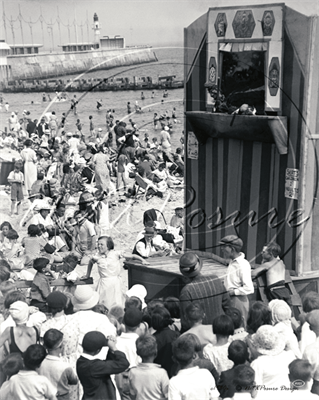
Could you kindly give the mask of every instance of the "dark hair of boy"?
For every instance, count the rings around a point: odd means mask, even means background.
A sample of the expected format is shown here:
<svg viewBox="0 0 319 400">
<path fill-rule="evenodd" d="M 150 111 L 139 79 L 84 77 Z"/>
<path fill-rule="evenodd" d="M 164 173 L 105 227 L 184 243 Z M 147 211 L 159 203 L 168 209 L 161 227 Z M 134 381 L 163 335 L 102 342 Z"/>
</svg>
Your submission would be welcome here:
<svg viewBox="0 0 319 400">
<path fill-rule="evenodd" d="M 24 367 L 22 355 L 19 353 L 10 353 L 2 362 L 2 369 L 5 376 L 7 376 L 10 380 L 11 376 L 18 374 L 17 373 Z"/>
<path fill-rule="evenodd" d="M 37 270 L 38 272 L 42 272 L 43 269 L 49 264 L 49 260 L 48 259 L 44 257 L 39 257 L 41 258 L 36 258 L 33 262 L 33 268 Z"/>
<path fill-rule="evenodd" d="M 220 315 L 213 320 L 213 333 L 217 335 L 228 336 L 233 335 L 234 333 L 234 326 L 233 322 L 229 316 L 225 315 Z"/>
<path fill-rule="evenodd" d="M 38 226 L 34 224 L 30 224 L 28 227 L 27 233 L 32 237 L 40 236 L 41 232 Z"/>
<path fill-rule="evenodd" d="M 9 309 L 11 305 L 12 304 L 17 301 L 22 301 L 26 303 L 27 303 L 26 296 L 19 291 L 17 290 L 7 294 L 4 301 L 4 307 L 7 309 Z"/>
<path fill-rule="evenodd" d="M 188 305 L 185 310 L 187 318 L 190 322 L 193 326 L 193 324 L 202 320 L 204 320 L 203 319 L 205 315 L 204 311 L 200 303 L 195 301 Z"/>
<path fill-rule="evenodd" d="M 120 305 L 116 305 L 110 308 L 112 309 L 109 310 L 109 314 L 115 318 L 121 324 L 123 321 L 124 314 L 124 310 L 123 307 L 119 306 Z"/>
<path fill-rule="evenodd" d="M 0 282 L 2 282 L 7 281 L 10 277 L 10 270 L 8 268 L 4 267 L 0 267 Z"/>
<path fill-rule="evenodd" d="M 246 343 L 241 340 L 235 340 L 230 343 L 230 344 L 228 348 L 228 358 L 232 361 L 233 361 L 235 365 L 245 364 L 246 360 L 247 362 L 249 357 L 248 347 Z"/>
<path fill-rule="evenodd" d="M 281 247 L 276 243 L 271 243 L 267 245 L 266 245 L 268 252 L 274 256 L 272 257 L 276 257 L 275 258 L 279 256 L 281 252 Z"/>
<path fill-rule="evenodd" d="M 47 330 L 43 337 L 43 343 L 46 349 L 49 350 L 53 350 L 57 348 L 60 343 L 61 345 L 61 343 L 63 339 L 63 334 L 61 331 L 52 328 L 52 329 Z"/>
<path fill-rule="evenodd" d="M 92 308 L 92 312 L 93 311 L 100 314 L 105 315 L 107 316 L 109 312 L 108 308 L 104 305 L 102 304 L 98 304 L 96 305 Z"/>
<path fill-rule="evenodd" d="M 157 354 L 157 343 L 155 337 L 151 335 L 145 335 L 140 337 L 136 340 L 136 344 L 137 354 L 141 357 L 143 361 L 146 359 L 153 358 L 151 357 L 156 358 Z"/>
<path fill-rule="evenodd" d="M 233 384 L 235 387 L 235 391 L 238 392 L 248 392 L 252 390 L 255 385 L 255 372 L 250 366 L 246 365 L 239 365 L 234 368 L 234 375 Z"/>
<path fill-rule="evenodd" d="M 141 311 L 142 311 L 142 302 L 138 297 L 134 296 L 133 296 L 129 298 L 125 301 L 124 311 L 125 311 L 130 308 L 136 308 Z"/>
<path fill-rule="evenodd" d="M 234 329 L 237 329 L 241 327 L 242 323 L 242 314 L 240 310 L 234 307 L 230 307 L 225 311 L 225 315 L 229 316 L 232 320 L 234 325 Z"/>
<path fill-rule="evenodd" d="M 319 294 L 313 291 L 311 291 L 307 293 L 302 297 L 302 303 L 303 311 L 306 313 L 308 313 L 312 311 L 312 310 L 319 309 Z"/>
<path fill-rule="evenodd" d="M 171 317 L 174 318 L 179 319 L 180 317 L 180 310 L 179 299 L 175 297 L 171 296 L 170 296 L 164 299 L 164 305 L 170 313 Z"/>
<path fill-rule="evenodd" d="M 24 364 L 27 370 L 35 370 L 40 367 L 40 366 L 42 362 L 45 358 L 47 354 L 46 350 L 45 350 L 44 346 L 38 344 L 34 344 L 34 345 L 29 346 L 23 355 Z"/>
<path fill-rule="evenodd" d="M 172 348 L 173 356 L 176 361 L 182 368 L 185 367 L 192 362 L 192 361 L 195 357 L 195 346 L 194 339 L 190 337 L 188 336 L 190 335 L 183 335 L 176 339 L 172 344 Z"/>
<path fill-rule="evenodd" d="M 291 382 L 293 386 L 295 381 L 300 381 L 300 380 L 306 383 L 312 378 L 313 371 L 312 366 L 307 360 L 300 359 L 296 359 L 289 364 L 289 376 L 290 382 Z"/>
<path fill-rule="evenodd" d="M 153 312 L 151 318 L 151 326 L 157 331 L 159 331 L 167 327 L 173 323 L 175 321 L 173 321 L 169 312 L 165 307 L 157 307 Z"/>
<path fill-rule="evenodd" d="M 18 239 L 19 237 L 18 233 L 14 229 L 10 229 L 7 235 L 7 239 L 12 240 Z"/>
</svg>

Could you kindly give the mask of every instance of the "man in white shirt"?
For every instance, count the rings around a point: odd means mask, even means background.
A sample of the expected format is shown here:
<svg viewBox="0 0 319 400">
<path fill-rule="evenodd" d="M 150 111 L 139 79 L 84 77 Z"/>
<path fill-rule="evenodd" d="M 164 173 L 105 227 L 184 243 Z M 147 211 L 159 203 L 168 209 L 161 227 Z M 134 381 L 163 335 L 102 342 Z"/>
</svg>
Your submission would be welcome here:
<svg viewBox="0 0 319 400">
<path fill-rule="evenodd" d="M 226 289 L 231 297 L 232 306 L 240 310 L 243 316 L 245 326 L 246 326 L 249 308 L 248 295 L 254 293 L 254 289 L 251 274 L 251 267 L 249 263 L 245 258 L 245 255 L 241 251 L 243 244 L 242 240 L 238 237 L 234 235 L 227 235 L 220 242 L 222 252 L 225 259 L 229 261 L 229 265 L 227 271 L 224 284 Z"/>
</svg>

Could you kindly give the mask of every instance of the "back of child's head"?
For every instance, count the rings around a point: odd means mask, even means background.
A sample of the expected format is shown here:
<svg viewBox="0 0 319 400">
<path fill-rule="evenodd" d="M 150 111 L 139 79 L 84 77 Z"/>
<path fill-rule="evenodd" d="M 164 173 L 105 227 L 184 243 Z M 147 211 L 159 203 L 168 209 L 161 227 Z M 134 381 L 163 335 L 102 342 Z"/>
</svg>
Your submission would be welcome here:
<svg viewBox="0 0 319 400">
<path fill-rule="evenodd" d="M 11 353 L 3 360 L 2 365 L 2 369 L 5 376 L 7 376 L 10 380 L 11 376 L 18 374 L 17 373 L 24 367 L 22 355 L 19 353 Z"/>
<path fill-rule="evenodd" d="M 246 365 L 238 365 L 233 368 L 234 373 L 233 384 L 235 388 L 235 392 L 249 392 L 254 388 L 255 384 L 255 372 L 250 366 Z"/>
<path fill-rule="evenodd" d="M 19 236 L 16 230 L 12 229 L 10 229 L 7 235 L 7 239 L 10 240 L 15 240 L 19 238 Z"/>
<path fill-rule="evenodd" d="M 112 307 L 111 308 L 109 311 L 109 316 L 111 316 L 115 317 L 117 321 L 121 324 L 123 321 L 124 314 L 124 310 L 123 307 L 119 306 L 120 305 L 116 305 Z"/>
<path fill-rule="evenodd" d="M 250 333 L 256 333 L 256 332 L 260 326 L 265 325 L 272 325 L 271 318 L 271 311 L 267 304 L 261 301 L 256 301 L 250 305 L 248 316 L 247 325 L 247 331 Z"/>
<path fill-rule="evenodd" d="M 109 311 L 107 307 L 105 305 L 101 304 L 99 304 L 95 305 L 92 309 L 92 311 L 93 311 L 100 314 L 107 315 L 108 315 Z"/>
<path fill-rule="evenodd" d="M 234 329 L 237 329 L 241 327 L 242 323 L 242 314 L 240 310 L 234 307 L 228 307 L 230 308 L 226 309 L 225 314 L 231 318 L 233 322 L 234 326 Z"/>
<path fill-rule="evenodd" d="M 30 235 L 32 237 L 40 236 L 41 232 L 38 226 L 39 225 L 31 224 L 28 227 L 28 235 Z"/>
<path fill-rule="evenodd" d="M 0 283 L 0 291 L 3 297 L 6 297 L 8 293 L 16 291 L 17 289 L 16 283 L 11 281 L 10 281 L 7 280 Z"/>
<path fill-rule="evenodd" d="M 142 311 L 142 300 L 135 296 L 129 297 L 131 298 L 126 299 L 124 309 L 125 311 L 130 308 L 136 308 L 141 311 Z"/>
<path fill-rule="evenodd" d="M 301 359 L 296 359 L 290 363 L 289 366 L 289 376 L 290 382 L 294 385 L 295 380 L 296 381 L 302 381 L 306 384 L 312 377 L 313 371 L 312 366 L 309 362 L 309 361 Z"/>
<path fill-rule="evenodd" d="M 181 336 L 175 340 L 172 344 L 172 348 L 173 356 L 176 361 L 182 367 L 186 366 L 187 365 L 194 359 L 196 351 L 195 350 L 195 343 L 193 338 L 188 334 Z"/>
<path fill-rule="evenodd" d="M 150 315 L 152 315 L 153 310 L 156 308 L 161 307 L 165 307 L 164 305 L 164 301 L 161 299 L 154 299 L 150 301 L 149 301 L 147 305 L 147 313 Z"/>
<path fill-rule="evenodd" d="M 142 311 L 141 311 L 136 308 L 128 308 L 130 309 L 126 310 L 123 318 L 123 321 L 125 325 L 127 331 L 130 330 L 128 331 L 136 330 L 139 325 L 142 321 L 143 317 L 143 315 Z"/>
<path fill-rule="evenodd" d="M 213 320 L 213 333 L 217 335 L 225 336 L 229 336 L 234 334 L 234 327 L 232 319 L 229 316 L 225 315 L 220 315 Z"/>
<path fill-rule="evenodd" d="M 56 349 L 61 343 L 63 339 L 63 334 L 61 331 L 52 328 L 47 331 L 46 332 L 43 337 L 43 343 L 45 347 L 48 351 Z"/>
<path fill-rule="evenodd" d="M 178 298 L 171 296 L 170 296 L 164 299 L 164 305 L 168 310 L 169 311 L 172 318 L 180 319 L 180 303 Z"/>
<path fill-rule="evenodd" d="M 311 291 L 302 296 L 302 303 L 303 311 L 306 313 L 308 313 L 312 311 L 312 310 L 319 309 L 319 294 L 313 291 Z"/>
<path fill-rule="evenodd" d="M 7 309 L 9 309 L 12 304 L 18 301 L 22 301 L 26 303 L 28 303 L 24 294 L 17 290 L 14 291 L 10 292 L 6 295 L 4 302 L 4 307 Z"/>
<path fill-rule="evenodd" d="M 46 350 L 45 350 L 44 346 L 37 344 L 33 344 L 35 345 L 30 345 L 25 352 L 24 351 L 23 358 L 24 364 L 26 369 L 30 370 L 34 370 L 40 367 L 40 366 L 42 362 L 45 358 L 47 354 Z"/>
<path fill-rule="evenodd" d="M 169 312 L 165 307 L 158 307 L 153 310 L 151 317 L 151 326 L 157 331 L 159 331 L 167 327 L 173 323 L 175 321 L 173 321 Z"/>
<path fill-rule="evenodd" d="M 186 308 L 185 313 L 186 311 L 186 316 L 188 320 L 192 325 L 202 320 L 204 320 L 203 319 L 205 315 L 202 305 L 198 301 L 196 302 L 197 301 L 190 303 Z"/>
<path fill-rule="evenodd" d="M 230 343 L 230 344 L 228 348 L 228 356 L 229 360 L 233 361 L 235 365 L 238 365 L 243 364 L 248 360 L 249 356 L 248 347 L 246 343 L 241 340 L 235 340 Z"/>
<path fill-rule="evenodd" d="M 143 360 L 147 358 L 153 357 L 155 358 L 157 354 L 157 343 L 155 337 L 151 335 L 146 335 L 139 337 L 136 341 L 136 345 L 137 353 L 142 359 Z"/>
<path fill-rule="evenodd" d="M 189 336 L 189 340 L 190 339 L 192 340 L 194 344 L 194 348 L 196 353 L 200 353 L 202 356 L 202 351 L 203 347 L 197 335 L 190 333 L 188 333 L 184 336 Z"/>
</svg>

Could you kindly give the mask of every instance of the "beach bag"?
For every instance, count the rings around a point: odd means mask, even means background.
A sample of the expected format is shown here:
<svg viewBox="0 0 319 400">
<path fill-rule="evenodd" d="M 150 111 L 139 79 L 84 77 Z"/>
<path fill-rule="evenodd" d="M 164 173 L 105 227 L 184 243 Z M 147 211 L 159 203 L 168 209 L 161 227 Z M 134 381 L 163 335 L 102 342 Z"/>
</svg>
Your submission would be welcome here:
<svg viewBox="0 0 319 400">
<path fill-rule="evenodd" d="M 48 243 L 44 246 L 44 250 L 49 254 L 53 254 L 56 250 L 56 247 Z"/>
</svg>

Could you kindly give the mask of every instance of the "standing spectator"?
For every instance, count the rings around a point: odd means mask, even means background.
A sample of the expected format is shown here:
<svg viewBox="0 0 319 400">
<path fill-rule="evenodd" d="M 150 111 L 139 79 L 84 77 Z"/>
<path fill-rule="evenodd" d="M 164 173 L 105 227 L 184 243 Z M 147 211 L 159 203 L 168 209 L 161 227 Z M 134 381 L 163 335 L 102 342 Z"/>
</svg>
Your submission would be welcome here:
<svg viewBox="0 0 319 400">
<path fill-rule="evenodd" d="M 77 115 L 77 106 L 78 102 L 75 94 L 74 96 L 71 100 L 71 105 L 70 109 L 73 110 L 74 115 Z"/>
<path fill-rule="evenodd" d="M 95 136 L 95 128 L 93 120 L 93 116 L 90 115 L 89 118 L 89 123 L 90 135 L 93 139 Z"/>
<path fill-rule="evenodd" d="M 242 240 L 238 237 L 234 235 L 230 235 L 224 237 L 220 242 L 222 252 L 225 259 L 229 261 L 227 272 L 225 279 L 225 286 L 231 298 L 231 305 L 241 311 L 245 321 L 245 325 L 246 327 L 249 307 L 249 303 L 247 295 L 252 294 L 254 291 L 251 275 L 251 267 L 249 263 L 245 258 L 245 256 L 241 251 L 243 244 Z"/>
<path fill-rule="evenodd" d="M 168 399 L 171 400 L 189 400 L 193 399 L 208 400 L 217 400 L 219 396 L 218 391 L 216 387 L 215 380 L 211 373 L 205 369 L 201 369 L 197 366 L 194 366 L 194 362 L 196 355 L 194 340 L 189 335 L 185 335 L 176 340 L 173 345 L 173 352 L 174 360 L 177 362 L 180 369 L 177 375 L 170 379 Z"/>
<path fill-rule="evenodd" d="M 45 377 L 40 375 L 36 372 L 47 355 L 44 347 L 38 344 L 36 344 L 28 347 L 23 355 L 24 369 L 21 370 L 15 375 L 10 378 L 10 395 L 12 395 L 14 399 L 25 400 L 33 399 L 42 400 L 57 400 L 55 395 L 56 391 L 50 381 Z"/>
<path fill-rule="evenodd" d="M 50 117 L 49 125 L 50 133 L 50 137 L 53 138 L 56 136 L 58 124 L 57 126 L 57 117 L 54 110 L 52 113 Z"/>
<path fill-rule="evenodd" d="M 169 379 L 166 371 L 157 364 L 153 363 L 157 353 L 157 344 L 155 338 L 149 335 L 145 335 L 136 340 L 137 354 L 141 357 L 142 361 L 137 367 L 130 370 L 129 374 L 130 388 L 130 392 L 132 396 L 136 396 L 135 400 L 156 399 L 163 399 L 168 397 L 168 391 Z"/>
<path fill-rule="evenodd" d="M 69 400 L 69 392 L 70 388 L 69 385 L 76 385 L 78 382 L 78 378 L 70 365 L 59 357 L 62 351 L 63 341 L 63 333 L 56 329 L 49 329 L 44 335 L 43 339 L 44 345 L 48 353 L 48 354 L 42 363 L 38 371 L 40 375 L 47 377 L 50 382 L 52 383 L 56 390 L 58 400 Z"/>
<path fill-rule="evenodd" d="M 11 215 L 15 214 L 19 215 L 19 209 L 20 205 L 24 198 L 22 185 L 24 184 L 24 175 L 21 171 L 22 167 L 22 163 L 21 161 L 17 161 L 14 165 L 14 171 L 11 171 L 7 178 L 9 183 L 11 184 Z"/>
<path fill-rule="evenodd" d="M 25 148 L 22 150 L 20 154 L 22 159 L 24 163 L 25 185 L 27 191 L 30 197 L 31 193 L 31 189 L 32 185 L 37 179 L 37 166 L 36 168 L 37 159 L 35 151 L 31 148 L 32 144 L 32 142 L 29 138 L 24 143 Z"/>
<path fill-rule="evenodd" d="M 314 400 L 318 399 L 317 394 L 310 392 L 312 379 L 312 373 L 313 373 L 311 364 L 307 361 L 298 359 L 293 361 L 289 365 L 289 379 L 291 383 L 292 390 L 285 394 L 287 395 L 282 397 L 283 399 L 300 400 Z M 304 385 L 296 384 L 303 381 Z"/>
<path fill-rule="evenodd" d="M 186 284 L 182 290 L 180 295 L 181 315 L 182 329 L 187 330 L 189 326 L 186 315 L 186 309 L 189 304 L 195 301 L 199 301 L 203 308 L 205 315 L 203 319 L 203 324 L 211 324 L 216 315 L 224 314 L 224 312 L 230 305 L 230 298 L 221 280 L 215 275 L 203 276 L 201 273 L 202 263 L 199 257 L 194 252 L 186 252 L 180 259 L 179 264 L 181 273 L 186 277 L 190 279 L 191 282 Z"/>
<path fill-rule="evenodd" d="M 220 315 L 214 319 L 213 324 L 213 332 L 216 336 L 217 341 L 215 345 L 213 345 L 210 343 L 205 346 L 203 350 L 204 356 L 209 359 L 213 363 L 217 370 L 219 374 L 223 371 L 227 370 L 233 366 L 233 363 L 228 357 L 229 338 L 234 332 L 234 327 L 231 318 L 226 315 Z"/>
<path fill-rule="evenodd" d="M 110 337 L 107 339 L 101 332 L 91 331 L 84 336 L 82 344 L 83 348 L 83 353 L 77 362 L 76 370 L 84 391 L 83 399 L 102 400 L 100 399 L 116 400 L 116 390 L 112 381 L 111 375 L 120 373 L 128 369 L 129 363 L 125 356 L 125 354 L 117 349 L 115 337 Z M 106 360 L 101 360 L 95 356 L 100 353 L 101 349 L 107 345 L 109 348 Z"/>
<path fill-rule="evenodd" d="M 319 310 L 313 310 L 306 316 L 306 320 L 309 324 L 311 330 L 315 333 L 316 337 L 316 341 L 312 344 L 308 345 L 305 349 L 303 355 L 303 359 L 307 360 L 311 364 L 313 373 L 313 383 L 311 391 L 313 393 L 319 395 Z"/>
</svg>

